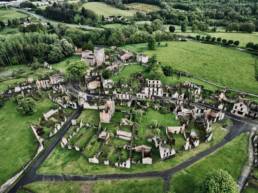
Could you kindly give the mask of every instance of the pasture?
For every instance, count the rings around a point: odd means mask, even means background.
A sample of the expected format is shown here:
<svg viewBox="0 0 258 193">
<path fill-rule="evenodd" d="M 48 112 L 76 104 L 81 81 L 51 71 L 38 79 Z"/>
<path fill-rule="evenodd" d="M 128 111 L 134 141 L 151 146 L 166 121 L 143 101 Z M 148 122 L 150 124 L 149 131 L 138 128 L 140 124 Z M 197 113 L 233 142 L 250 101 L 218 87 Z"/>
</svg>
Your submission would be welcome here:
<svg viewBox="0 0 258 193">
<path fill-rule="evenodd" d="M 147 44 L 143 44 L 129 45 L 124 47 L 133 51 L 142 52 L 150 56 L 156 54 L 158 61 L 160 61 L 162 65 L 168 65 L 175 69 L 187 72 L 197 77 L 211 81 L 218 84 L 218 85 L 240 90 L 243 91 L 247 91 L 251 93 L 258 94 L 258 82 L 255 78 L 255 68 L 254 66 L 256 58 L 249 54 L 240 51 L 235 49 L 227 48 L 215 45 L 205 44 L 191 41 L 185 42 L 171 41 L 173 42 L 169 42 L 167 47 L 164 46 L 158 47 L 154 51 L 147 50 Z"/>
<path fill-rule="evenodd" d="M 146 13 L 158 11 L 160 10 L 160 7 L 159 7 L 155 5 L 140 3 L 132 3 L 128 4 L 125 6 L 131 10 L 134 10 L 140 12 L 144 12 Z"/>
<path fill-rule="evenodd" d="M 0 134 L 1 132 L 0 141 L 0 155 L 2 155 L 0 158 L 0 184 L 4 183 L 8 179 L 20 170 L 33 156 L 37 148 L 37 143 L 32 131 L 30 127 L 30 124 L 37 121 L 42 115 L 42 113 L 48 111 L 51 107 L 52 103 L 48 99 L 44 99 L 36 102 L 36 111 L 33 115 L 29 116 L 24 116 L 17 112 L 15 103 L 11 100 L 5 103 L 4 107 L 0 108 Z"/>
<path fill-rule="evenodd" d="M 121 16 L 128 17 L 133 16 L 136 12 L 133 10 L 125 10 L 119 9 L 104 3 L 98 2 L 88 2 L 83 4 L 83 7 L 94 12 L 98 15 L 102 15 L 106 17 L 111 16 Z"/>
<path fill-rule="evenodd" d="M 154 193 L 163 192 L 163 182 L 159 177 L 154 179 L 141 179 L 119 180 L 114 180 L 112 181 L 108 180 L 96 182 L 38 182 L 27 185 L 18 192 L 20 193 L 24 192 L 45 193 L 68 193 L 73 192 L 80 193 L 84 192 L 99 193 L 113 193 L 114 189 L 120 193 Z"/>
<path fill-rule="evenodd" d="M 179 193 L 190 193 L 195 192 L 197 185 L 200 184 L 207 174 L 218 169 L 222 169 L 228 171 L 236 181 L 241 173 L 242 168 L 245 163 L 247 159 L 248 151 L 248 134 L 243 134 L 230 142 L 213 154 L 203 159 L 192 166 L 174 175 L 171 180 L 171 188 L 174 192 Z M 234 158 L 231 156 L 234 155 Z"/>
<path fill-rule="evenodd" d="M 9 20 L 14 19 L 24 18 L 28 16 L 27 15 L 23 13 L 19 12 L 15 10 L 11 9 L 0 8 L 0 19 L 1 21 L 5 21 Z"/>
</svg>

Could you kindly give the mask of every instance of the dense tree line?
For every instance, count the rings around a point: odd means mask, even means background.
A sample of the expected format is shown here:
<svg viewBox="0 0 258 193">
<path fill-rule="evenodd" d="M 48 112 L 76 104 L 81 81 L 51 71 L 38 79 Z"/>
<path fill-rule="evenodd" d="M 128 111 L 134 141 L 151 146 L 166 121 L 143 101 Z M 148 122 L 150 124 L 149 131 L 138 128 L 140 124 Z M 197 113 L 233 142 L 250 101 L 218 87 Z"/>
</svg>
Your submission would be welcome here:
<svg viewBox="0 0 258 193">
<path fill-rule="evenodd" d="M 177 36 L 174 34 L 169 32 L 158 30 L 152 31 L 155 29 L 155 25 L 151 27 L 149 26 L 151 29 L 151 33 L 147 31 L 144 27 L 140 28 L 137 26 L 133 25 L 129 25 L 124 27 L 116 29 L 109 29 L 90 31 L 86 32 L 78 29 L 69 29 L 61 28 L 64 29 L 57 33 L 63 34 L 67 39 L 71 39 L 76 46 L 79 47 L 92 47 L 88 45 L 90 44 L 105 45 L 111 46 L 115 45 L 116 46 L 121 46 L 126 44 L 141 43 L 145 43 L 152 37 L 158 42 L 162 41 L 175 40 Z"/>
<path fill-rule="evenodd" d="M 19 64 L 31 64 L 36 57 L 40 62 L 46 61 L 50 63 L 54 63 L 60 61 L 65 57 L 72 55 L 74 51 L 73 45 L 65 39 L 60 39 L 55 35 L 44 34 L 38 33 L 26 33 L 25 35 L 21 34 L 6 38 L 4 42 L 0 44 L 0 66 L 14 65 Z"/>
<path fill-rule="evenodd" d="M 53 5 L 45 7 L 47 8 L 43 10 L 41 9 L 37 9 L 36 12 L 37 13 L 51 19 L 68 23 L 85 24 L 89 24 L 95 26 L 100 22 L 101 18 L 100 18 L 93 12 L 84 8 L 80 9 L 78 4 L 67 4 L 69 3 L 60 4 L 54 3 Z"/>
</svg>

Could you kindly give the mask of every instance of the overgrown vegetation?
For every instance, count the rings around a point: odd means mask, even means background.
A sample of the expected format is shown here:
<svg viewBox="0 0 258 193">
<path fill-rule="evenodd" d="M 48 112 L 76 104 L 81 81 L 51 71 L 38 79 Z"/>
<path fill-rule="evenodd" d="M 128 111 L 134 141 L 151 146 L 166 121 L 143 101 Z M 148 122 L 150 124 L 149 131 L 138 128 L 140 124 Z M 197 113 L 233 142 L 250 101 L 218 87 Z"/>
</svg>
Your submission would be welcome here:
<svg viewBox="0 0 258 193">
<path fill-rule="evenodd" d="M 2 43 L 0 45 L 0 66 L 14 65 L 21 64 L 29 64 L 33 62 L 34 58 L 37 58 L 41 62 L 46 61 L 50 63 L 55 63 L 61 61 L 65 57 L 69 56 L 73 54 L 74 50 L 73 46 L 65 39 L 60 39 L 55 35 L 49 34 L 33 33 L 28 34 L 23 34 L 25 35 L 20 34 L 9 37 Z"/>
</svg>

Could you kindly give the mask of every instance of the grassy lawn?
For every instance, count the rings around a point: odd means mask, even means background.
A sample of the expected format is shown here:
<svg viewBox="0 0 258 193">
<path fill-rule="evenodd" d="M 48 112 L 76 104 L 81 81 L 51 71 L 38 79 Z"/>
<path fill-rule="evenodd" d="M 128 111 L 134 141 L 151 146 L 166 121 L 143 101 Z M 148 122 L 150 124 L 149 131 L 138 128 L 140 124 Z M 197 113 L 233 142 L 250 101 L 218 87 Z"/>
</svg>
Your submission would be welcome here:
<svg viewBox="0 0 258 193">
<path fill-rule="evenodd" d="M 174 175 L 171 180 L 171 188 L 174 192 L 179 193 L 190 193 L 194 192 L 197 186 L 205 177 L 208 173 L 218 169 L 222 169 L 228 171 L 236 181 L 240 174 L 241 173 L 242 167 L 245 163 L 247 159 L 248 153 L 248 134 L 243 134 L 238 137 L 211 155 L 203 159 L 192 166 Z"/>
<path fill-rule="evenodd" d="M 106 17 L 109 16 L 123 16 L 127 17 L 132 16 L 135 14 L 135 11 L 131 10 L 124 10 L 116 8 L 104 3 L 98 2 L 87 2 L 89 3 L 84 3 L 83 6 L 84 7 L 87 9 L 91 10 L 97 14 L 98 15 L 102 15 Z"/>
<path fill-rule="evenodd" d="M 116 82 L 120 80 L 122 80 L 126 82 L 130 80 L 128 79 L 131 79 L 134 74 L 143 72 L 144 68 L 143 66 L 139 65 L 128 65 L 117 74 L 113 76 L 112 77 L 113 81 Z"/>
<path fill-rule="evenodd" d="M 78 56 L 72 56 L 68 58 L 67 58 L 64 60 L 60 62 L 53 65 L 53 69 L 55 69 L 61 72 L 61 73 L 65 73 L 67 68 L 72 64 L 75 62 L 80 61 L 81 61 L 80 57 Z"/>
<path fill-rule="evenodd" d="M 130 8 L 129 9 L 141 12 L 145 12 L 146 13 L 158 11 L 161 9 L 157 6 L 143 3 L 129 3 L 131 4 L 127 4 L 126 7 Z"/>
<path fill-rule="evenodd" d="M 149 171 L 158 171 L 170 168 L 177 165 L 182 162 L 199 153 L 211 147 L 217 143 L 222 140 L 222 138 L 226 135 L 227 131 L 218 124 L 214 124 L 214 139 L 209 143 L 202 143 L 199 147 L 194 149 L 190 151 L 185 151 L 177 153 L 176 157 L 163 161 L 159 160 L 152 165 L 135 165 L 130 169 L 126 169 L 110 167 L 99 165 L 89 164 L 87 160 L 79 152 L 68 150 L 61 149 L 59 146 L 44 163 L 41 167 L 38 172 L 46 174 L 92 174 L 115 173 L 127 173 Z"/>
<path fill-rule="evenodd" d="M 5 21 L 13 19 L 17 19 L 27 17 L 27 15 L 19 12 L 12 9 L 10 9 L 0 8 L 0 19 L 1 21 Z"/>
<path fill-rule="evenodd" d="M 88 192 L 95 193 L 113 193 L 115 189 L 117 193 L 163 193 L 163 181 L 158 178 L 156 179 L 140 179 L 120 180 L 108 181 L 90 182 L 38 182 L 27 185 L 18 192 L 21 193 L 29 192 L 40 193 L 72 193 L 70 192 L 77 193 L 84 193 Z"/>
<path fill-rule="evenodd" d="M 4 183 L 7 179 L 14 175 L 23 165 L 31 159 L 34 154 L 37 147 L 35 138 L 30 127 L 30 124 L 37 121 L 42 115 L 42 113 L 48 111 L 52 104 L 48 99 L 44 99 L 36 102 L 36 113 L 31 116 L 24 116 L 20 114 L 16 111 L 16 105 L 12 101 L 8 101 L 0 111 L 0 146 L 0 155 L 2 155 L 0 158 L 0 184 Z"/>
<path fill-rule="evenodd" d="M 88 123 L 98 125 L 99 121 L 99 111 L 95 110 L 83 110 L 83 111 L 79 117 L 78 120 L 82 120 L 84 123 Z"/>
<path fill-rule="evenodd" d="M 162 193 L 163 191 L 163 183 L 161 179 L 145 179 L 143 180 L 139 179 L 133 179 L 135 180 L 130 180 L 110 181 L 106 181 L 98 182 L 93 186 L 92 191 L 94 193 L 114 193 L 114 189 L 116 193 Z"/>
<path fill-rule="evenodd" d="M 257 189 L 253 187 L 248 187 L 242 192 L 245 193 L 257 193 L 258 191 L 258 189 Z"/>
<path fill-rule="evenodd" d="M 141 44 L 125 46 L 127 48 L 135 51 L 144 52 L 148 55 L 156 54 L 159 61 L 164 65 L 169 65 L 176 69 L 184 71 L 191 73 L 196 76 L 202 78 L 207 79 L 220 85 L 253 93 L 258 93 L 257 86 L 258 88 L 258 81 L 255 80 L 255 68 L 254 70 L 255 59 L 252 55 L 245 53 L 239 51 L 234 49 L 226 48 L 214 45 L 204 44 L 196 42 L 189 41 L 187 42 L 168 42 L 168 47 L 159 47 L 154 51 L 146 50 L 146 44 Z"/>
</svg>

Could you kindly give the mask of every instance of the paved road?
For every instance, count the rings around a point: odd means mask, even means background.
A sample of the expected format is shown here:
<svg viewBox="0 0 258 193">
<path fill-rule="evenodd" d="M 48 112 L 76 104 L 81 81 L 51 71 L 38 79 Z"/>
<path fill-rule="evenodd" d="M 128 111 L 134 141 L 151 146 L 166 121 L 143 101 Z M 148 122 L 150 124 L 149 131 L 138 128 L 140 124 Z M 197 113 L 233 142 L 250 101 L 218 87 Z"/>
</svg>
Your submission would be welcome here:
<svg viewBox="0 0 258 193">
<path fill-rule="evenodd" d="M 170 190 L 169 189 L 169 185 L 171 176 L 180 171 L 188 167 L 222 147 L 243 132 L 250 131 L 254 125 L 248 123 L 244 123 L 241 121 L 237 121 L 233 120 L 233 125 L 230 129 L 230 131 L 221 142 L 189 159 L 174 167 L 166 170 L 160 171 L 143 172 L 139 173 L 115 174 L 90 175 L 46 175 L 36 174 L 36 170 L 43 162 L 51 152 L 58 143 L 66 131 L 67 129 L 62 130 L 62 134 L 59 134 L 59 136 L 51 146 L 38 160 L 37 162 L 33 164 L 33 165 L 28 172 L 10 192 L 13 193 L 20 187 L 24 185 L 32 182 L 41 181 L 86 181 L 109 180 L 121 179 L 140 178 L 145 178 L 160 177 L 164 179 L 164 186 L 166 191 Z"/>
<path fill-rule="evenodd" d="M 59 143 L 71 125 L 71 121 L 72 119 L 76 119 L 80 114 L 82 109 L 80 108 L 79 108 L 72 114 L 64 124 L 60 131 L 55 135 L 51 142 L 49 146 L 48 145 L 44 151 L 39 155 L 37 159 L 35 159 L 18 182 L 16 184 L 9 192 L 12 193 L 16 192 L 18 189 L 24 185 L 29 183 L 37 176 L 36 171 L 45 160 Z"/>
</svg>

